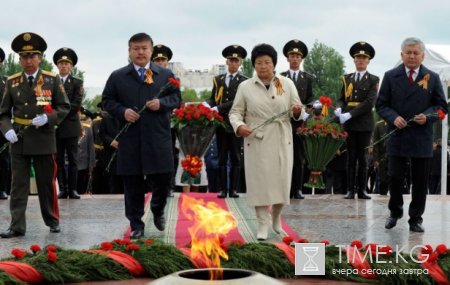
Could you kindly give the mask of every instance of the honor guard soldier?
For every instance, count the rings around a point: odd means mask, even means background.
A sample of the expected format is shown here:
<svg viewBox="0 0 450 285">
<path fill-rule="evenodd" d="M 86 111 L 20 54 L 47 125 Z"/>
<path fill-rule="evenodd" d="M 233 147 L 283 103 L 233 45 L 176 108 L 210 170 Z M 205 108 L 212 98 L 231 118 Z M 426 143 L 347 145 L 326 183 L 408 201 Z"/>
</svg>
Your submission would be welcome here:
<svg viewBox="0 0 450 285">
<path fill-rule="evenodd" d="M 8 197 L 7 193 L 9 189 L 11 171 L 10 173 L 10 165 L 9 152 L 5 149 L 0 155 L 0 200 L 6 200 Z M 0 74 L 0 95 L 3 95 L 7 78 Z M 2 66 L 5 58 L 5 54 L 2 48 L 0 48 L 0 67 Z M 2 146 L 8 142 L 2 134 L 0 137 L 0 146 Z"/>
<path fill-rule="evenodd" d="M 155 45 L 152 56 L 152 62 L 154 62 L 166 68 L 167 68 L 168 64 L 172 57 L 172 52 L 170 48 L 164 45 L 160 44 L 156 45 Z"/>
<path fill-rule="evenodd" d="M 56 151 L 56 145 L 55 126 L 61 122 L 70 110 L 70 104 L 60 80 L 56 74 L 39 69 L 43 53 L 46 49 L 47 45 L 43 38 L 36 34 L 28 32 L 19 35 L 12 41 L 12 50 L 19 54 L 19 62 L 23 68 L 22 72 L 10 76 L 7 81 L 3 99 L 0 106 L 0 129 L 10 143 L 12 178 L 10 209 L 12 219 L 8 230 L 0 234 L 1 238 L 10 238 L 24 235 L 26 231 L 26 217 L 25 213 L 30 189 L 30 175 L 31 163 L 34 167 L 41 211 L 45 224 L 50 228 L 50 232 L 55 233 L 60 232 L 58 203 L 57 197 L 55 176 L 57 168 L 54 158 Z"/>
<path fill-rule="evenodd" d="M 375 55 L 375 49 L 368 43 L 362 41 L 354 44 L 350 49 L 349 53 L 354 59 L 356 72 L 344 75 L 342 78 L 343 84 L 340 99 L 338 103 L 341 107 L 335 110 L 335 115 L 339 117 L 340 123 L 344 125 L 344 129 L 348 132 L 347 145 L 348 152 L 347 183 L 347 193 L 344 199 L 354 199 L 356 191 L 359 199 L 372 199 L 367 194 L 366 190 L 367 186 L 367 154 L 366 147 L 370 144 L 371 136 L 375 126 L 375 122 L 372 112 L 375 102 L 377 94 L 379 79 L 377 76 L 370 74 L 367 70 L 368 65 Z"/>
<path fill-rule="evenodd" d="M 289 70 L 281 73 L 281 75 L 291 78 L 296 87 L 301 102 L 305 105 L 313 100 L 312 87 L 313 76 L 299 69 L 302 61 L 308 55 L 308 48 L 302 41 L 295 39 L 286 43 L 283 48 L 283 52 L 289 64 Z M 300 136 L 296 135 L 296 129 L 304 122 L 300 121 L 291 120 L 292 130 L 293 131 L 294 163 L 292 175 L 291 188 L 290 197 L 296 199 L 304 199 L 304 196 L 302 192 L 304 168 L 304 156 L 301 144 L 302 144 Z"/>
<path fill-rule="evenodd" d="M 223 50 L 222 54 L 226 59 L 226 63 L 228 67 L 227 73 L 216 76 L 213 80 L 213 87 L 211 97 L 208 103 L 223 117 L 226 124 L 226 128 L 217 128 L 216 133 L 217 145 L 219 156 L 218 170 L 219 176 L 219 193 L 218 198 L 226 198 L 228 193 L 230 198 L 238 198 L 237 190 L 239 185 L 241 168 L 240 157 L 240 151 L 243 140 L 236 136 L 230 124 L 229 117 L 229 112 L 232 106 L 239 84 L 249 78 L 238 72 L 243 60 L 246 56 L 247 52 L 242 46 L 236 45 L 230 45 Z M 228 181 L 228 173 L 227 168 L 228 156 L 230 159 L 230 178 Z M 228 186 L 230 187 L 228 192 Z"/>
<path fill-rule="evenodd" d="M 78 59 L 75 51 L 69 48 L 63 47 L 56 51 L 53 57 L 53 61 L 59 71 L 59 76 L 63 85 L 70 102 L 70 112 L 59 125 L 56 131 L 57 157 L 58 171 L 57 175 L 59 187 L 59 193 L 58 198 L 62 199 L 68 197 L 72 199 L 79 199 L 80 197 L 77 191 L 77 177 L 78 169 L 77 165 L 78 143 L 81 131 L 81 126 L 79 114 L 83 97 L 84 96 L 83 81 L 71 75 L 70 73 L 72 69 L 77 63 Z M 68 161 L 67 173 L 66 171 L 65 160 L 66 153 Z"/>
</svg>

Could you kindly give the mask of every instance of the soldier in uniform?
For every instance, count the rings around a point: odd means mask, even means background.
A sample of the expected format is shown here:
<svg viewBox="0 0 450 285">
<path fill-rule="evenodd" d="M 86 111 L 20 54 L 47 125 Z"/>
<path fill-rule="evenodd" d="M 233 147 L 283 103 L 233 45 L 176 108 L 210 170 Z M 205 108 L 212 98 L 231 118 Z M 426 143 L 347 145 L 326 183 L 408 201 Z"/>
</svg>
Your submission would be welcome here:
<svg viewBox="0 0 450 285">
<path fill-rule="evenodd" d="M 10 174 L 11 176 L 10 167 L 9 151 L 5 150 L 0 154 L 0 200 L 5 200 L 8 198 L 8 194 L 10 181 Z M 0 74 L 0 95 L 3 95 L 7 78 Z M 0 47 L 0 67 L 2 66 L 5 58 L 5 53 Z M 4 137 L 4 136 L 0 136 L 0 147 L 9 142 Z"/>
<path fill-rule="evenodd" d="M 367 66 L 373 58 L 375 54 L 375 50 L 370 44 L 361 41 L 354 44 L 350 49 L 349 53 L 354 59 L 356 72 L 344 75 L 340 101 L 338 103 L 341 107 L 336 109 L 335 113 L 348 133 L 347 144 L 348 153 L 347 184 L 347 193 L 344 199 L 354 199 L 356 190 L 360 199 L 371 199 L 366 190 L 367 186 L 367 163 L 366 148 L 370 143 L 371 137 L 375 124 L 372 112 L 377 94 L 379 79 L 378 77 L 367 72 Z M 358 171 L 355 169 L 358 165 Z"/>
<path fill-rule="evenodd" d="M 6 88 L 0 107 L 0 129 L 10 143 L 12 174 L 11 198 L 10 207 L 12 219 L 8 230 L 0 234 L 1 238 L 10 238 L 24 235 L 26 231 L 26 218 L 25 214 L 30 188 L 30 170 L 33 161 L 41 211 L 45 224 L 50 227 L 50 232 L 55 233 L 60 232 L 59 215 L 55 176 L 56 172 L 56 163 L 54 156 L 56 149 L 55 125 L 59 124 L 70 111 L 70 104 L 60 80 L 56 74 L 39 69 L 39 64 L 42 59 L 42 53 L 46 50 L 47 45 L 43 38 L 33 33 L 27 32 L 19 35 L 12 41 L 12 50 L 19 54 L 19 61 L 24 71 L 8 77 Z"/>
<path fill-rule="evenodd" d="M 243 60 L 246 56 L 247 52 L 242 46 L 236 45 L 229 45 L 222 52 L 223 57 L 225 57 L 228 68 L 227 73 L 216 76 L 213 80 L 213 87 L 211 97 L 208 103 L 223 117 L 226 124 L 226 128 L 217 128 L 216 133 L 217 146 L 219 155 L 218 171 L 219 177 L 219 191 L 218 198 L 226 198 L 228 193 L 230 198 L 239 198 L 237 192 L 239 185 L 241 168 L 240 157 L 240 150 L 243 142 L 242 138 L 236 136 L 230 124 L 228 114 L 232 106 L 239 84 L 249 78 L 238 72 Z M 228 157 L 230 157 L 230 177 L 228 180 L 228 170 L 227 172 Z"/>
<path fill-rule="evenodd" d="M 294 82 L 301 102 L 305 105 L 311 101 L 313 97 L 312 90 L 312 84 L 313 76 L 299 69 L 302 61 L 308 55 L 308 48 L 302 41 L 295 39 L 286 43 L 283 49 L 283 53 L 286 57 L 289 64 L 289 70 L 281 73 L 281 75 L 288 77 Z M 304 165 L 304 157 L 301 144 L 302 144 L 300 136 L 296 135 L 296 129 L 302 125 L 303 121 L 296 121 L 291 119 L 292 130 L 293 134 L 294 160 L 292 175 L 291 188 L 290 197 L 296 199 L 304 199 L 304 196 L 302 192 Z"/>
<path fill-rule="evenodd" d="M 77 164 L 78 142 L 80 137 L 81 129 L 79 114 L 84 93 L 82 80 L 72 76 L 70 73 L 72 69 L 77 63 L 78 59 L 76 53 L 72 49 L 63 47 L 56 51 L 53 57 L 53 61 L 59 70 L 59 76 L 63 85 L 70 102 L 71 108 L 69 113 L 57 128 L 56 132 L 57 154 L 58 173 L 59 193 L 58 198 L 63 199 L 68 197 L 71 199 L 80 199 L 77 189 L 77 175 L 78 169 Z M 68 161 L 67 173 L 66 174 L 65 159 L 66 153 Z"/>
</svg>

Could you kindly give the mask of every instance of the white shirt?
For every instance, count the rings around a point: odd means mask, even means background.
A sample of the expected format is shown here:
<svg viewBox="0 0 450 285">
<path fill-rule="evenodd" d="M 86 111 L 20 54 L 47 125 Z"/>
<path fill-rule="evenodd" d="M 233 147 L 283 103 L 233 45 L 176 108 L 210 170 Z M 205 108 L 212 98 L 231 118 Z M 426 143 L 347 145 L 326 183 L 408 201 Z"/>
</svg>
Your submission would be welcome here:
<svg viewBox="0 0 450 285">
<path fill-rule="evenodd" d="M 139 69 L 143 67 L 137 65 L 133 63 L 133 65 L 135 69 L 138 74 L 139 78 L 140 76 L 140 74 Z M 147 63 L 145 67 L 142 68 L 145 68 L 147 70 L 149 68 L 150 64 L 150 63 L 151 62 Z"/>
<path fill-rule="evenodd" d="M 68 73 L 66 76 L 62 76 L 60 75 L 61 82 L 64 84 L 66 81 L 69 75 Z"/>
<path fill-rule="evenodd" d="M 25 75 L 27 80 L 28 80 L 28 77 L 31 76 L 33 77 L 33 83 L 36 78 L 39 71 L 39 70 L 38 68 L 36 72 L 32 74 L 28 74 L 24 72 Z"/>
<path fill-rule="evenodd" d="M 298 79 L 298 77 L 300 70 L 294 70 L 290 69 L 289 71 L 292 79 Z"/>
<path fill-rule="evenodd" d="M 414 69 L 413 77 L 412 75 L 414 81 L 415 81 L 418 75 L 418 74 L 420 67 L 420 65 L 418 68 Z M 409 77 L 409 73 L 410 69 L 406 67 L 405 68 L 405 72 L 406 70 L 407 77 Z"/>
<path fill-rule="evenodd" d="M 358 72 L 359 74 L 359 80 L 362 80 L 364 76 L 367 72 L 366 70 L 362 71 L 356 71 L 355 74 L 355 80 L 357 80 L 358 76 Z"/>
</svg>

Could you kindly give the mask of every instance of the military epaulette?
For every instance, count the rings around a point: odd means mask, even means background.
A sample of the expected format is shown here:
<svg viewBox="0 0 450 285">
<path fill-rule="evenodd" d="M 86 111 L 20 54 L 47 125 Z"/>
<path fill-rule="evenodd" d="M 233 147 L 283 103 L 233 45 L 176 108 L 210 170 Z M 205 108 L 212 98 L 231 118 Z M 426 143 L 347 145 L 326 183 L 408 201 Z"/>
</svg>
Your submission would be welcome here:
<svg viewBox="0 0 450 285">
<path fill-rule="evenodd" d="M 82 126 L 87 127 L 91 127 L 91 125 L 87 123 L 82 123 Z"/>
<path fill-rule="evenodd" d="M 376 122 L 376 124 L 380 124 L 380 123 L 384 122 L 384 120 L 380 120 Z"/>
<path fill-rule="evenodd" d="M 56 73 L 43 70 L 40 72 L 44 75 L 52 77 L 56 77 L 57 74 Z"/>
<path fill-rule="evenodd" d="M 305 76 L 310 79 L 314 79 L 315 76 L 305 71 L 304 72 Z"/>
<path fill-rule="evenodd" d="M 94 122 L 99 121 L 100 121 L 104 118 L 100 117 L 95 117 L 97 118 L 94 118 L 93 122 L 94 120 Z"/>
<path fill-rule="evenodd" d="M 247 79 L 250 78 L 245 75 L 240 73 L 239 73 L 240 77 L 242 77 L 243 79 Z"/>
<path fill-rule="evenodd" d="M 8 77 L 8 80 L 11 80 L 16 78 L 22 75 L 22 72 L 18 72 L 18 73 L 12 75 Z"/>
</svg>

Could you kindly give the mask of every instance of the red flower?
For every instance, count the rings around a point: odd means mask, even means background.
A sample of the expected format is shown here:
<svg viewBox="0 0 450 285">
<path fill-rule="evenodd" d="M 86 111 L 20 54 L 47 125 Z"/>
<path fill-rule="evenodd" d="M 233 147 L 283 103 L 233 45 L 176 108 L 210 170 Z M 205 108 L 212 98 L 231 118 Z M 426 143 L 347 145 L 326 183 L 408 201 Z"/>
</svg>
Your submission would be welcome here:
<svg viewBox="0 0 450 285">
<path fill-rule="evenodd" d="M 102 242 L 101 245 L 100 245 L 103 250 L 111 250 L 113 249 L 113 245 L 109 242 Z"/>
<path fill-rule="evenodd" d="M 320 98 L 319 99 L 323 106 L 325 106 L 330 107 L 332 103 L 332 99 L 329 97 L 324 96 L 320 96 Z"/>
<path fill-rule="evenodd" d="M 297 242 L 300 243 L 309 243 L 309 240 L 305 238 L 299 238 Z"/>
<path fill-rule="evenodd" d="M 322 243 L 326 245 L 329 245 L 330 243 L 331 242 L 327 240 L 323 240 L 319 242 Z"/>
<path fill-rule="evenodd" d="M 146 239 L 144 242 L 144 244 L 149 245 L 154 243 L 154 240 L 150 239 Z"/>
<path fill-rule="evenodd" d="M 433 251 L 433 247 L 432 249 L 431 245 L 427 244 L 426 246 L 421 249 L 421 253 L 424 254 L 431 254 Z"/>
<path fill-rule="evenodd" d="M 41 247 L 38 245 L 34 244 L 30 246 L 30 250 L 34 253 L 41 251 Z"/>
<path fill-rule="evenodd" d="M 44 112 L 48 114 L 52 113 L 53 111 L 53 109 L 51 105 L 45 105 L 43 108 Z"/>
<path fill-rule="evenodd" d="M 53 262 L 55 262 L 57 259 L 57 255 L 56 253 L 52 251 L 48 251 L 47 253 L 47 257 L 48 261 Z"/>
<path fill-rule="evenodd" d="M 353 241 L 352 241 L 350 245 L 351 247 L 355 247 L 359 249 L 363 247 L 363 243 L 359 240 L 355 240 Z"/>
<path fill-rule="evenodd" d="M 46 250 L 49 252 L 56 252 L 57 251 L 57 247 L 52 245 L 48 245 L 50 246 L 47 246 Z"/>
<path fill-rule="evenodd" d="M 127 252 L 128 251 L 133 251 L 137 250 L 135 251 L 139 250 L 139 245 L 132 243 L 130 244 L 126 247 Z"/>
<path fill-rule="evenodd" d="M 439 255 L 436 253 L 431 253 L 428 257 L 428 258 L 426 262 L 431 263 L 435 263 L 437 260 Z"/>
<path fill-rule="evenodd" d="M 442 109 L 438 109 L 437 112 L 439 118 L 442 122 L 445 118 L 446 116 L 446 114 Z"/>
<path fill-rule="evenodd" d="M 180 80 L 174 79 L 176 78 L 171 77 L 170 79 L 169 77 L 169 83 L 173 86 L 177 88 L 180 88 Z"/>
<path fill-rule="evenodd" d="M 16 258 L 19 259 L 23 258 L 26 254 L 26 251 L 24 251 L 18 248 L 14 248 L 11 250 L 11 254 Z"/>
<path fill-rule="evenodd" d="M 444 244 L 439 244 L 438 246 L 437 244 L 436 251 L 439 255 L 447 254 L 448 249 L 446 245 Z"/>
<path fill-rule="evenodd" d="M 289 245 L 293 242 L 293 238 L 289 236 L 285 236 L 284 238 L 283 236 L 282 242 L 283 242 L 288 245 Z"/>
</svg>

